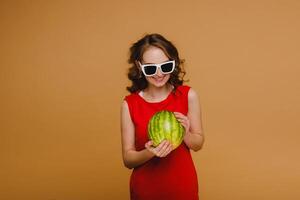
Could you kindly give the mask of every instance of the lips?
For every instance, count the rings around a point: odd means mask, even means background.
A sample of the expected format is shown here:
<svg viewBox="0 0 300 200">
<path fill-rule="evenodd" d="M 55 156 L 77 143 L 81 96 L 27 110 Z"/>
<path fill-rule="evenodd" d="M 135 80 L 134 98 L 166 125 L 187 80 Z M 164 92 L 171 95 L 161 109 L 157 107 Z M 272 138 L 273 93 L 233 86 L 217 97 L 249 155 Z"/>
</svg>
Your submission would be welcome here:
<svg viewBox="0 0 300 200">
<path fill-rule="evenodd" d="M 156 82 L 160 82 L 164 80 L 164 77 L 153 77 L 153 78 Z"/>
</svg>

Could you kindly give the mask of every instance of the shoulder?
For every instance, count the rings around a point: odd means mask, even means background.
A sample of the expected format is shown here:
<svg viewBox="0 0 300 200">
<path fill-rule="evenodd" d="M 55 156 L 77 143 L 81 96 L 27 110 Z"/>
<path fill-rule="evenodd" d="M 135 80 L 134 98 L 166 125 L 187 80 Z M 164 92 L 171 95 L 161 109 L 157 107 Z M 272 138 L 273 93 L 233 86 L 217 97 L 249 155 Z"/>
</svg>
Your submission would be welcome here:
<svg viewBox="0 0 300 200">
<path fill-rule="evenodd" d="M 193 88 L 190 88 L 188 94 L 188 98 L 190 99 L 194 99 L 198 98 L 198 96 L 196 92 Z"/>
<path fill-rule="evenodd" d="M 139 104 L 139 100 L 138 93 L 136 92 L 129 94 L 124 97 L 122 103 L 121 107 L 122 111 L 129 111 L 132 115 L 132 112 L 134 112 L 138 106 Z"/>
<path fill-rule="evenodd" d="M 121 103 L 121 109 L 124 110 L 128 109 L 128 104 L 126 98 L 125 100 L 126 96 Z"/>
<path fill-rule="evenodd" d="M 190 86 L 186 85 L 180 85 L 182 86 L 178 86 L 178 90 L 187 96 L 189 101 L 197 101 L 198 99 L 198 95 L 196 91 Z"/>
<path fill-rule="evenodd" d="M 176 87 L 176 92 L 177 96 L 182 96 L 187 97 L 188 94 L 190 89 L 190 86 L 186 85 L 180 85 Z"/>
<path fill-rule="evenodd" d="M 132 103 L 131 104 L 132 100 L 131 102 L 130 97 L 131 99 L 130 95 L 128 95 L 124 97 L 122 102 L 121 103 L 120 110 L 121 108 L 121 115 L 122 117 L 127 116 L 128 112 L 130 115 L 132 107 L 131 105 Z"/>
<path fill-rule="evenodd" d="M 199 98 L 197 92 L 192 88 L 191 87 L 188 93 L 188 102 L 190 106 L 194 105 L 198 105 L 200 102 L 199 103 Z"/>
<path fill-rule="evenodd" d="M 177 85 L 177 90 L 183 92 L 188 92 L 191 87 L 187 85 L 179 85 L 178 87 Z"/>
<path fill-rule="evenodd" d="M 132 102 L 133 101 L 137 98 L 137 92 L 133 93 L 132 93 L 125 96 L 123 100 L 127 102 L 128 103 Z"/>
</svg>

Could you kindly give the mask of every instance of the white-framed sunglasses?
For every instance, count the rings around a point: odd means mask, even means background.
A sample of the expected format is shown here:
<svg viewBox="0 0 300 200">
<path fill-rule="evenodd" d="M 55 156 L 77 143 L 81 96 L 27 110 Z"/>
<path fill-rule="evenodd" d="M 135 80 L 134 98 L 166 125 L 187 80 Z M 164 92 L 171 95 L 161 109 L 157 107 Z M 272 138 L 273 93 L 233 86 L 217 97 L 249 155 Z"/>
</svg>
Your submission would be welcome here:
<svg viewBox="0 0 300 200">
<path fill-rule="evenodd" d="M 147 76 L 153 76 L 157 73 L 158 67 L 162 74 L 169 74 L 173 72 L 175 68 L 175 60 L 171 60 L 158 64 L 142 64 L 139 62 L 141 68 L 144 75 Z"/>
</svg>

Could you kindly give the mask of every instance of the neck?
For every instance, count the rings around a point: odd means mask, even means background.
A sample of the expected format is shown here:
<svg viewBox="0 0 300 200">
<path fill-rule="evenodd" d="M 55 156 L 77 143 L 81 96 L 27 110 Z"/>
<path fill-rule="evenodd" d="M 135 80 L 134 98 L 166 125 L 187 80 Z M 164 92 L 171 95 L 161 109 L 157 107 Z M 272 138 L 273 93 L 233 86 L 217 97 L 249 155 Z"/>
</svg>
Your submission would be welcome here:
<svg viewBox="0 0 300 200">
<path fill-rule="evenodd" d="M 166 96 L 170 93 L 173 88 L 173 86 L 169 84 L 167 84 L 162 87 L 155 87 L 150 85 L 144 90 L 143 94 L 146 98 L 154 101 L 159 100 L 166 98 Z"/>
</svg>

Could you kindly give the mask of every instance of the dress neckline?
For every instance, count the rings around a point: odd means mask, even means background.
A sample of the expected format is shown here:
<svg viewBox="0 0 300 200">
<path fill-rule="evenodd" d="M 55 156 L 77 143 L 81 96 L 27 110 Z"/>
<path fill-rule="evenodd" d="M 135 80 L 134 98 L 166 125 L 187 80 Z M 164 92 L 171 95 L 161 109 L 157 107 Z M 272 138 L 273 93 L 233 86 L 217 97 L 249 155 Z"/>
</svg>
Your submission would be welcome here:
<svg viewBox="0 0 300 200">
<path fill-rule="evenodd" d="M 140 92 L 141 92 L 143 91 L 138 91 L 136 94 L 140 99 L 146 103 L 151 104 L 158 104 L 163 103 L 167 101 L 171 98 L 173 91 L 174 93 L 173 88 L 166 97 L 166 98 L 160 101 L 155 102 L 151 102 L 144 99 L 140 94 Z"/>
</svg>

